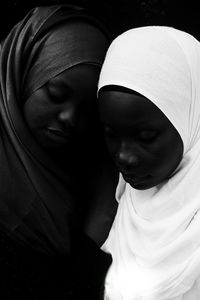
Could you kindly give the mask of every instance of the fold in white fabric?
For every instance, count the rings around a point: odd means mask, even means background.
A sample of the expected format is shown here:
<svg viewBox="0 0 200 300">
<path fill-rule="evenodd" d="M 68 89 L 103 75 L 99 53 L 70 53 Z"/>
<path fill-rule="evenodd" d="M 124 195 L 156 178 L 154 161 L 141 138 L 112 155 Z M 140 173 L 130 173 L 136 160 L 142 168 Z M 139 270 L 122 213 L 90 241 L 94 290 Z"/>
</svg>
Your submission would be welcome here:
<svg viewBox="0 0 200 300">
<path fill-rule="evenodd" d="M 194 37 L 189 34 L 173 28 L 162 26 L 148 26 L 129 30 L 118 37 L 113 41 L 107 53 L 99 80 L 99 89 L 107 85 L 117 85 L 127 87 L 140 93 L 146 97 L 162 110 L 180 134 L 184 145 L 184 152 L 182 161 L 170 178 L 158 186 L 142 191 L 136 190 L 126 183 L 120 174 L 116 197 L 119 204 L 118 211 L 108 237 L 101 249 L 112 254 L 113 261 L 105 279 L 105 300 L 200 300 L 200 294 L 200 44 Z"/>
</svg>

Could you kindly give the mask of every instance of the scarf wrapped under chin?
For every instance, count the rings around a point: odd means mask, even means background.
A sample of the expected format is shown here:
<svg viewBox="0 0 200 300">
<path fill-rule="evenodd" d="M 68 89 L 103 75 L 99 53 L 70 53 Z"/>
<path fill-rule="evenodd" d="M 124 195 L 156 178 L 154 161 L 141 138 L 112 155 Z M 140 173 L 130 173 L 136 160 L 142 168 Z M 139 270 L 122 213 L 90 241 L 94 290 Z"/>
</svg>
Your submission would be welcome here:
<svg viewBox="0 0 200 300">
<path fill-rule="evenodd" d="M 1 120 L 0 127 L 0 227 L 14 238 L 37 250 L 50 254 L 70 252 L 70 237 L 72 228 L 76 222 L 76 216 L 73 205 L 74 200 L 73 187 L 68 170 L 63 171 L 35 141 L 25 123 L 22 112 L 22 107 L 28 96 L 47 82 L 50 78 L 75 65 L 83 63 L 101 66 L 109 40 L 100 24 L 94 19 L 86 14 L 81 9 L 58 5 L 49 7 L 42 7 L 31 10 L 23 20 L 16 25 L 1 45 L 0 56 L 0 116 Z"/>
<path fill-rule="evenodd" d="M 105 300 L 196 300 L 200 299 L 200 162 L 200 44 L 195 38 L 188 34 L 172 28 L 159 26 L 149 26 L 129 30 L 114 40 L 109 49 L 100 76 L 99 89 L 107 85 L 119 85 L 136 91 L 148 98 L 165 114 L 180 134 L 184 145 L 184 153 L 182 161 L 170 179 L 155 187 L 144 191 L 135 190 L 120 176 L 116 194 L 119 204 L 118 211 L 108 237 L 102 248 L 103 250 L 112 254 L 113 262 L 108 272 L 105 283 Z"/>
</svg>

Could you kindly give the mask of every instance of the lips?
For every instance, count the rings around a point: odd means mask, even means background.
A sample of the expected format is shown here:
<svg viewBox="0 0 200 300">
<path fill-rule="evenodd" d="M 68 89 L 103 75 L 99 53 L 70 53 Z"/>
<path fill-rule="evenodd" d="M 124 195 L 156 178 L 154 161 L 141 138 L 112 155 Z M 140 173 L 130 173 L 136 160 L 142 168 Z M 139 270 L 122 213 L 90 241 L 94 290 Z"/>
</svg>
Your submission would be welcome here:
<svg viewBox="0 0 200 300">
<path fill-rule="evenodd" d="M 133 175 L 129 175 L 123 174 L 124 179 L 127 181 L 132 181 L 136 182 L 142 179 L 144 177 L 137 177 Z"/>
<path fill-rule="evenodd" d="M 141 176 L 137 176 L 130 174 L 122 174 L 125 181 L 131 184 L 132 185 L 136 185 L 144 183 L 148 178 L 149 180 L 151 176 L 149 175 Z"/>
<path fill-rule="evenodd" d="M 47 129 L 47 133 L 50 134 L 51 137 L 60 139 L 69 140 L 72 138 L 72 134 L 68 132 L 63 131 L 60 129 L 59 129 L 52 127 L 48 127 Z"/>
</svg>

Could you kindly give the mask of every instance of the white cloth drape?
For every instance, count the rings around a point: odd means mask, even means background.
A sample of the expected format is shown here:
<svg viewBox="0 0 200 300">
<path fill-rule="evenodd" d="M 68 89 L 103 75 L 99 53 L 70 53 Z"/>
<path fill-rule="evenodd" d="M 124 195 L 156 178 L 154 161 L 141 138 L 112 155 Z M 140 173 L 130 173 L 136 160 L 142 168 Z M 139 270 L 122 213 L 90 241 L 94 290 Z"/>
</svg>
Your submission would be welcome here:
<svg viewBox="0 0 200 300">
<path fill-rule="evenodd" d="M 116 193 L 116 197 L 119 204 L 118 211 L 108 237 L 101 249 L 112 254 L 113 261 L 105 279 L 105 300 L 200 300 L 200 294 L 200 43 L 191 35 L 173 28 L 162 26 L 149 26 L 129 30 L 115 39 L 108 50 L 100 76 L 99 89 L 104 86 L 113 84 L 123 86 L 134 90 L 145 96 L 161 109 L 178 131 L 183 141 L 184 147 L 184 153 L 182 161 L 171 177 L 160 185 L 144 191 L 135 190 L 120 177 Z"/>
</svg>

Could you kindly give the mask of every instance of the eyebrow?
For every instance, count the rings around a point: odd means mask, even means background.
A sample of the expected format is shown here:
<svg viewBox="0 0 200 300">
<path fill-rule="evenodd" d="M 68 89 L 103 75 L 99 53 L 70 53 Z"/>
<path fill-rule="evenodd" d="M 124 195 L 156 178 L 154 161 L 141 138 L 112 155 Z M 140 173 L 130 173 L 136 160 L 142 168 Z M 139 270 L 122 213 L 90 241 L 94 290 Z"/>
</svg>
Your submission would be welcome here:
<svg viewBox="0 0 200 300">
<path fill-rule="evenodd" d="M 58 78 L 57 76 L 59 75 L 58 73 L 58 75 L 52 78 L 48 81 L 48 83 L 51 87 L 52 84 L 52 86 L 56 85 L 60 86 L 58 85 L 63 86 L 68 86 L 68 84 L 66 80 L 65 80 L 61 77 Z"/>
<path fill-rule="evenodd" d="M 153 119 L 153 123 L 148 121 L 139 121 L 133 124 L 136 125 L 137 127 L 137 125 L 145 127 L 149 126 L 153 127 L 152 126 L 154 127 L 155 122 L 154 121 Z M 100 118 L 100 123 L 102 123 L 102 124 L 110 127 L 112 126 L 108 123 L 104 121 L 103 122 Z"/>
</svg>

